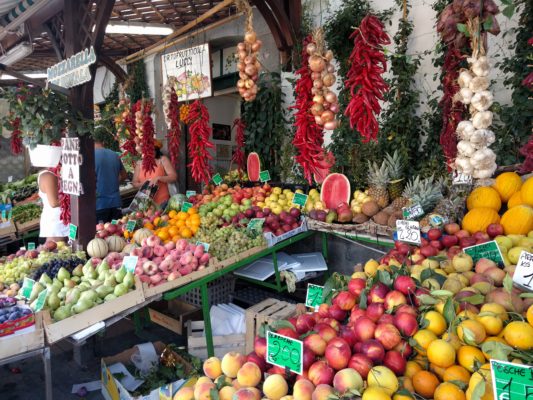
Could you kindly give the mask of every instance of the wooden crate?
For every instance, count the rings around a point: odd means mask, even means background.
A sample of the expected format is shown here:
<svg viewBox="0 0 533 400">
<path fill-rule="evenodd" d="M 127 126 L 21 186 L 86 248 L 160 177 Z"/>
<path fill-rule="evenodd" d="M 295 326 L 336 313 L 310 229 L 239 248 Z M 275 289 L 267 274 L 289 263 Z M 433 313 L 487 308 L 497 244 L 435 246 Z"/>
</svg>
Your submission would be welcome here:
<svg viewBox="0 0 533 400">
<path fill-rule="evenodd" d="M 45 347 L 45 335 L 43 327 L 43 317 L 42 313 L 37 313 L 35 316 L 35 322 L 34 327 L 35 329 L 30 332 L 26 333 L 21 332 L 6 336 L 0 338 L 0 360 L 30 351 L 39 349 Z"/>
<path fill-rule="evenodd" d="M 208 358 L 207 347 L 205 335 L 204 321 L 188 321 L 187 324 L 188 353 L 201 359 L 204 360 Z M 221 358 L 227 353 L 232 351 L 245 354 L 245 334 L 236 334 L 232 335 L 213 336 L 213 343 L 215 356 Z"/>
<path fill-rule="evenodd" d="M 296 305 L 275 299 L 269 298 L 251 307 L 246 310 L 246 355 L 253 350 L 255 337 L 259 332 L 261 325 L 265 324 L 269 324 L 274 321 L 286 319 L 296 315 Z"/>
<path fill-rule="evenodd" d="M 0 237 L 8 237 L 13 236 L 16 232 L 16 228 L 15 224 L 11 221 L 9 221 L 0 224 Z"/>
<path fill-rule="evenodd" d="M 96 323 L 103 321 L 127 310 L 145 301 L 140 280 L 136 276 L 135 281 L 135 289 L 122 296 L 114 300 L 103 303 L 79 314 L 74 315 L 61 321 L 55 322 L 51 319 L 49 312 L 45 311 L 44 316 L 44 326 L 48 343 L 52 344 L 83 329 L 87 328 Z"/>
<path fill-rule="evenodd" d="M 186 330 L 186 322 L 193 319 L 201 318 L 201 309 L 194 305 L 176 299 L 166 302 L 161 302 L 166 304 L 167 308 L 157 307 L 157 304 L 153 304 L 148 309 L 149 314 L 151 321 L 172 331 L 180 335 L 184 334 Z"/>
<path fill-rule="evenodd" d="M 35 230 L 38 230 L 40 225 L 40 218 L 36 218 L 38 219 L 31 220 L 21 224 L 15 221 L 16 229 L 18 233 L 24 233 Z"/>
</svg>

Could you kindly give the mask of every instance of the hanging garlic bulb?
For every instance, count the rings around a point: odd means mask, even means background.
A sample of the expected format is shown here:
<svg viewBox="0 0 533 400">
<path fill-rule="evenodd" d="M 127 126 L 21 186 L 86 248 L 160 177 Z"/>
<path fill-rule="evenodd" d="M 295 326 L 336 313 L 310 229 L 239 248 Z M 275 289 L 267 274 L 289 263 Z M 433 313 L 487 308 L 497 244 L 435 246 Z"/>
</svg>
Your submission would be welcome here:
<svg viewBox="0 0 533 400">
<path fill-rule="evenodd" d="M 461 102 L 464 104 L 470 104 L 473 96 L 474 94 L 472 90 L 467 87 L 463 87 L 465 88 L 460 89 Z"/>
<path fill-rule="evenodd" d="M 482 91 L 487 90 L 489 86 L 489 79 L 486 77 L 475 76 L 469 83 L 469 88 L 475 93 Z"/>
<path fill-rule="evenodd" d="M 459 154 L 467 157 L 470 157 L 475 153 L 476 149 L 472 144 L 471 142 L 464 140 L 460 141 L 459 141 L 457 145 L 457 149 Z"/>
<path fill-rule="evenodd" d="M 485 77 L 489 75 L 490 70 L 490 66 L 489 64 L 486 56 L 482 56 L 475 60 L 472 64 L 471 69 L 474 74 L 479 77 Z"/>
<path fill-rule="evenodd" d="M 472 82 L 473 77 L 471 73 L 467 70 L 463 70 L 459 75 L 458 79 L 458 83 L 461 88 L 465 88 L 469 87 L 471 80 Z"/>
<path fill-rule="evenodd" d="M 460 121 L 456 129 L 456 132 L 461 139 L 465 140 L 469 140 L 470 136 L 475 132 L 475 129 L 471 121 Z"/>
<path fill-rule="evenodd" d="M 472 97 L 470 102 L 473 107 L 478 111 L 485 111 L 489 109 L 493 102 L 493 96 L 491 92 L 486 90 L 477 93 Z"/>
<path fill-rule="evenodd" d="M 474 128 L 479 129 L 486 129 L 492 124 L 493 114 L 491 111 L 479 111 L 481 112 L 476 112 L 472 117 L 472 121 Z"/>
</svg>

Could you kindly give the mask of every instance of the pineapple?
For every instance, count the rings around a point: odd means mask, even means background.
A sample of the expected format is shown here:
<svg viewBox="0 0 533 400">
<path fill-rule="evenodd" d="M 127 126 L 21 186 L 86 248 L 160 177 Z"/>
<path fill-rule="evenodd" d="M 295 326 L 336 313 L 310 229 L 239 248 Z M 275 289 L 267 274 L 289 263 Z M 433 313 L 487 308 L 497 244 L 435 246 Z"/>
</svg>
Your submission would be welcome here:
<svg viewBox="0 0 533 400">
<path fill-rule="evenodd" d="M 418 190 L 420 183 L 420 178 L 418 175 L 414 180 L 410 180 L 405 187 L 403 192 L 401 196 L 394 199 L 392 203 L 392 207 L 397 210 L 400 210 L 409 205 L 411 201 L 410 200 Z"/>
<path fill-rule="evenodd" d="M 436 203 L 443 198 L 440 186 L 434 182 L 433 176 L 423 179 L 418 176 L 415 179 L 408 182 L 401 196 L 394 200 L 392 204 L 394 208 L 399 210 L 411 204 L 420 204 L 426 214 L 431 210 L 432 210 Z"/>
<path fill-rule="evenodd" d="M 395 150 L 392 156 L 387 153 L 384 162 L 387 166 L 389 171 L 389 179 L 388 192 L 391 200 L 393 200 L 401 196 L 403 188 L 404 180 L 403 173 L 405 164 L 402 158 L 397 150 Z"/>
<path fill-rule="evenodd" d="M 389 171 L 386 163 L 384 161 L 379 168 L 376 162 L 371 163 L 369 160 L 368 165 L 368 182 L 369 184 L 368 195 L 374 199 L 381 208 L 385 208 L 389 203 L 389 195 L 387 189 L 387 185 L 389 178 Z"/>
</svg>

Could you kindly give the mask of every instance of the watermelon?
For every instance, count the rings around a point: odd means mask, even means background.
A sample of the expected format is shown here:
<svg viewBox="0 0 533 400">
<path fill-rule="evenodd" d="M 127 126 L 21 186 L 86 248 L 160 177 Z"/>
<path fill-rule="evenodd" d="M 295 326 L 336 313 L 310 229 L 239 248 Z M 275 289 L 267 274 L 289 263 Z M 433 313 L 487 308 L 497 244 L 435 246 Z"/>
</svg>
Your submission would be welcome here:
<svg viewBox="0 0 533 400">
<path fill-rule="evenodd" d="M 321 187 L 320 199 L 327 209 L 334 210 L 342 203 L 350 204 L 351 188 L 348 178 L 344 174 L 338 173 L 330 173 L 324 180 Z"/>
<path fill-rule="evenodd" d="M 260 162 L 259 155 L 255 152 L 253 152 L 248 155 L 247 160 L 247 172 L 249 180 L 253 182 L 259 181 L 260 179 L 261 164 Z"/>
</svg>

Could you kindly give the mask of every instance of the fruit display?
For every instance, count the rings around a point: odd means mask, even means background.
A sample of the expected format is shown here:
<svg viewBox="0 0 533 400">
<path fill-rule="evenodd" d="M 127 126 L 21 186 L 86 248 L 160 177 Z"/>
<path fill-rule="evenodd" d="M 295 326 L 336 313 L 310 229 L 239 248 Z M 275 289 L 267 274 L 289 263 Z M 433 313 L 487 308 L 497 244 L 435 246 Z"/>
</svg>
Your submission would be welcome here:
<svg viewBox="0 0 533 400">
<path fill-rule="evenodd" d="M 264 246 L 266 242 L 262 232 L 257 232 L 245 228 L 241 228 L 231 225 L 220 228 L 201 228 L 196 236 L 197 241 L 209 244 L 209 254 L 220 261 L 224 260 L 255 247 Z"/>
</svg>

